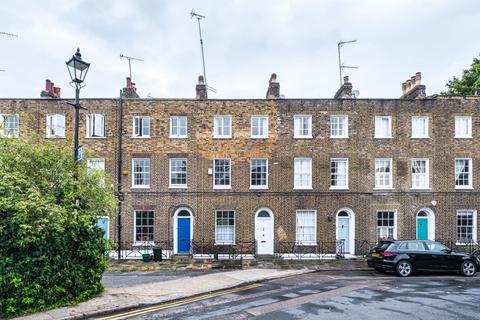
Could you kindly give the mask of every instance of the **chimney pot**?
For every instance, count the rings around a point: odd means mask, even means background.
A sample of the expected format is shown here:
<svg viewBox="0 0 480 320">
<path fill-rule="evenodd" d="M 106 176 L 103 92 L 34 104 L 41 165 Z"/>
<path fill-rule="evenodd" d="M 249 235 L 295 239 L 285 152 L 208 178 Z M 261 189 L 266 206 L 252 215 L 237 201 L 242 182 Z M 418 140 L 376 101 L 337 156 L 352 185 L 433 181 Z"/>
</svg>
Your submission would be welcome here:
<svg viewBox="0 0 480 320">
<path fill-rule="evenodd" d="M 51 82 L 49 79 L 46 79 L 46 85 L 45 89 L 46 87 L 45 91 L 50 92 L 51 92 L 52 83 Z"/>
<path fill-rule="evenodd" d="M 57 96 L 55 97 L 60 98 L 61 96 L 61 88 L 59 87 L 53 87 L 53 93 Z"/>
<path fill-rule="evenodd" d="M 196 84 L 202 85 L 206 84 L 205 83 L 203 75 L 199 75 L 198 78 L 198 83 Z"/>
<path fill-rule="evenodd" d="M 421 72 L 418 72 L 415 74 L 416 84 L 419 85 L 421 84 Z"/>
<path fill-rule="evenodd" d="M 269 84 L 266 95 L 266 99 L 276 99 L 280 98 L 280 84 L 277 80 L 277 75 L 276 73 L 272 73 L 269 82 Z"/>
<path fill-rule="evenodd" d="M 344 76 L 344 83 L 349 83 L 349 76 Z"/>
<path fill-rule="evenodd" d="M 406 86 L 407 88 L 407 85 L 405 81 L 403 84 L 402 82 L 402 93 L 405 94 L 407 90 Z"/>
</svg>

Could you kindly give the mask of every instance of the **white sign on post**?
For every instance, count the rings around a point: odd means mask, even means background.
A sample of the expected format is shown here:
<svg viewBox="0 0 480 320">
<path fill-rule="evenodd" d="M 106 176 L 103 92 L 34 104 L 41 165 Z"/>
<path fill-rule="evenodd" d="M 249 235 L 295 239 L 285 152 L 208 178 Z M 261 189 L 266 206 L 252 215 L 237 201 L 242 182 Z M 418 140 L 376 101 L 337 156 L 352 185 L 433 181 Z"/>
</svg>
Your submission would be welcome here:
<svg viewBox="0 0 480 320">
<path fill-rule="evenodd" d="M 83 146 L 79 146 L 77 150 L 77 161 L 79 161 L 83 160 Z"/>
</svg>

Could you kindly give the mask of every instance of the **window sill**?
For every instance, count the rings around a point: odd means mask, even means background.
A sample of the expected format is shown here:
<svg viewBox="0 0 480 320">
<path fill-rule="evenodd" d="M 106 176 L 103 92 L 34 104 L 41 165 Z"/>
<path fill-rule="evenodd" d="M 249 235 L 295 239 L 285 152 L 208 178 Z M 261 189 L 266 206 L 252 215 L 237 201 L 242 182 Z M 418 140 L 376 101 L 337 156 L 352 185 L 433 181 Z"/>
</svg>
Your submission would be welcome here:
<svg viewBox="0 0 480 320">
<path fill-rule="evenodd" d="M 214 186 L 213 189 L 216 190 L 230 190 L 232 189 L 231 186 Z"/>
<path fill-rule="evenodd" d="M 430 139 L 430 137 L 428 136 L 412 136 L 411 139 Z"/>
<path fill-rule="evenodd" d="M 87 136 L 84 138 L 89 139 L 106 139 L 106 137 L 105 136 L 99 137 L 93 137 Z"/>
<path fill-rule="evenodd" d="M 152 241 L 146 241 L 142 242 L 135 242 L 131 245 L 136 247 L 145 246 L 155 246 L 155 243 Z"/>
<path fill-rule="evenodd" d="M 470 186 L 464 186 L 466 187 L 462 186 L 462 187 L 457 186 L 456 185 L 455 190 L 473 190 L 474 188 Z"/>
<path fill-rule="evenodd" d="M 250 190 L 268 190 L 268 186 L 250 186 Z"/>
<path fill-rule="evenodd" d="M 220 246 L 224 245 L 222 246 L 229 245 L 235 245 L 235 242 L 215 242 L 214 245 L 216 246 Z"/>
<path fill-rule="evenodd" d="M 473 136 L 456 136 L 453 138 L 458 139 L 473 139 Z"/>
<path fill-rule="evenodd" d="M 189 137 L 187 136 L 169 136 L 170 139 L 186 139 Z"/>
<path fill-rule="evenodd" d="M 412 188 L 409 190 L 416 191 L 431 191 L 431 188 L 427 187 L 425 188 Z"/>
<path fill-rule="evenodd" d="M 50 139 L 65 139 L 65 136 L 48 136 L 45 138 Z"/>
<path fill-rule="evenodd" d="M 232 139 L 232 137 L 230 136 L 213 136 L 214 139 Z"/>
<path fill-rule="evenodd" d="M 374 187 L 373 190 L 376 191 L 384 191 L 382 190 L 387 191 L 393 190 L 396 188 L 390 187 Z"/>
<path fill-rule="evenodd" d="M 470 242 L 456 242 L 455 244 L 459 246 L 477 245 L 478 245 L 478 244 L 477 240 L 473 240 Z"/>
<path fill-rule="evenodd" d="M 317 244 L 317 242 L 315 241 L 306 241 L 302 242 L 298 241 L 296 243 L 297 246 L 316 246 Z"/>
<path fill-rule="evenodd" d="M 313 187 L 294 187 L 293 190 L 313 190 Z"/>
<path fill-rule="evenodd" d="M 167 188 L 172 189 L 186 189 L 188 188 L 187 185 L 169 185 L 169 187 Z"/>
<path fill-rule="evenodd" d="M 259 140 L 263 139 L 267 139 L 270 137 L 266 136 L 252 136 L 249 138 L 254 139 L 261 139 Z"/>
<path fill-rule="evenodd" d="M 313 136 L 294 136 L 294 139 L 313 139 Z"/>
<path fill-rule="evenodd" d="M 348 191 L 349 189 L 348 185 L 347 187 L 331 187 L 328 189 L 333 190 L 343 190 Z"/>
<path fill-rule="evenodd" d="M 131 189 L 150 189 L 150 188 L 149 184 L 147 187 L 147 185 L 145 186 L 131 186 Z"/>
<path fill-rule="evenodd" d="M 330 136 L 330 139 L 349 139 L 349 136 Z"/>
<path fill-rule="evenodd" d="M 393 139 L 393 136 L 389 136 L 381 137 L 374 136 L 374 139 Z"/>
<path fill-rule="evenodd" d="M 135 139 L 149 139 L 152 137 L 150 136 L 133 136 L 130 138 Z"/>
</svg>

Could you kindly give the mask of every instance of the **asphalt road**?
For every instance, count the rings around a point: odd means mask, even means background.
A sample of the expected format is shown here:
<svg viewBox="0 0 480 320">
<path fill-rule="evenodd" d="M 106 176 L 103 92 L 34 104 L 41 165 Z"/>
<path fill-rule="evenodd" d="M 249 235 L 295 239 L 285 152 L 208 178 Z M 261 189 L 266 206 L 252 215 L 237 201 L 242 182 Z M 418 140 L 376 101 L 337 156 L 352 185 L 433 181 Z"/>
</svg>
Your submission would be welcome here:
<svg viewBox="0 0 480 320">
<path fill-rule="evenodd" d="M 415 275 L 408 278 L 399 278 L 393 275 L 386 275 L 375 272 L 319 272 L 265 282 L 255 288 L 215 297 L 184 305 L 144 314 L 128 319 L 279 319 L 370 319 L 374 320 L 385 319 L 436 319 L 480 319 L 480 277 L 468 278 L 453 274 Z"/>
</svg>

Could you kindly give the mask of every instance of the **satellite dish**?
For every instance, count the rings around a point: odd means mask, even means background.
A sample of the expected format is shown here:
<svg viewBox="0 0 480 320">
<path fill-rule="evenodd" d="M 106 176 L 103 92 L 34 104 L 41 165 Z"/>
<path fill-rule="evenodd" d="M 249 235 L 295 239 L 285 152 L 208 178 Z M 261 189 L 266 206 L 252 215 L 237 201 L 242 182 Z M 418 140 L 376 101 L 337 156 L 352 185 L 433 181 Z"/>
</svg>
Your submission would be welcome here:
<svg viewBox="0 0 480 320">
<path fill-rule="evenodd" d="M 352 93 L 352 95 L 354 99 L 358 98 L 359 94 L 360 96 L 360 91 L 356 90 L 353 90 Z"/>
</svg>

